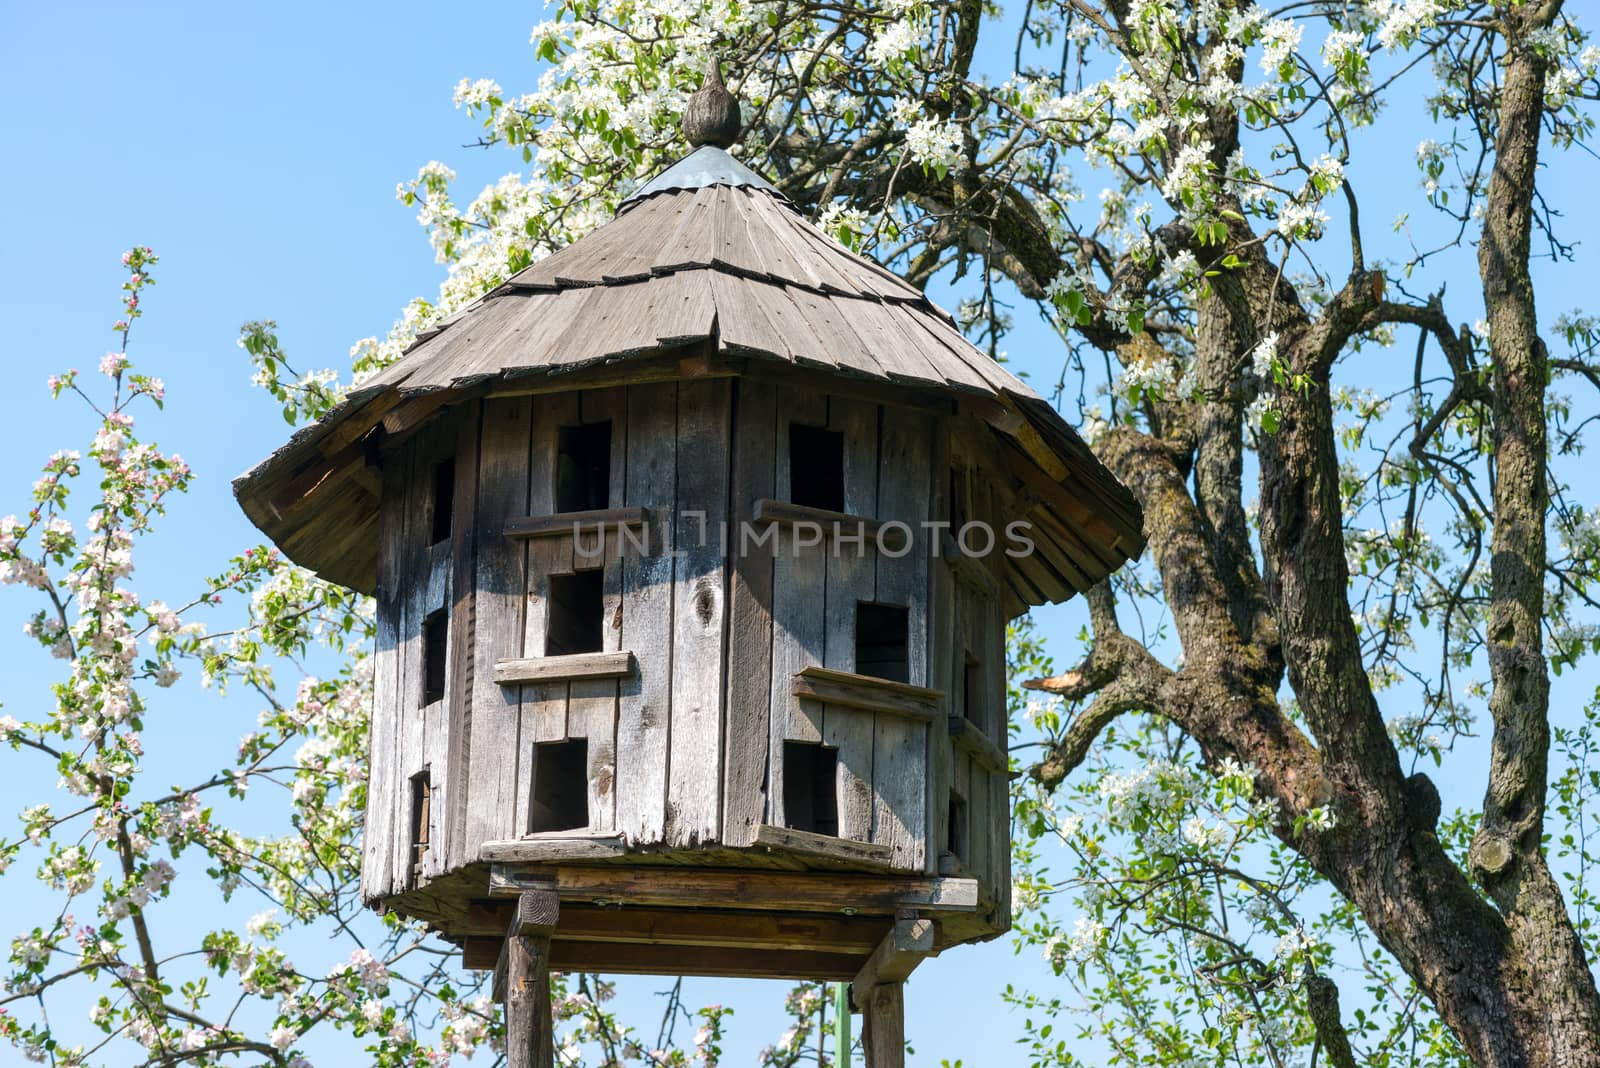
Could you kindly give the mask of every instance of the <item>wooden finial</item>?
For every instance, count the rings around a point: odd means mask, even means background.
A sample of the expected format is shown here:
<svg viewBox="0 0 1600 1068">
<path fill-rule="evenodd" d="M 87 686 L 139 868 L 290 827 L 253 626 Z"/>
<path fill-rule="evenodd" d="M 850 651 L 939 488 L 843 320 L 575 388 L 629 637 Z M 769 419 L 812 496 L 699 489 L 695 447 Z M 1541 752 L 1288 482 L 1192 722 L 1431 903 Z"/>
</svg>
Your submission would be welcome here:
<svg viewBox="0 0 1600 1068">
<path fill-rule="evenodd" d="M 705 78 L 701 88 L 689 97 L 681 122 L 682 132 L 690 145 L 696 147 L 708 144 L 726 148 L 737 142 L 741 131 L 741 116 L 737 100 L 727 89 L 722 79 L 719 60 L 713 55 L 708 60 Z"/>
</svg>

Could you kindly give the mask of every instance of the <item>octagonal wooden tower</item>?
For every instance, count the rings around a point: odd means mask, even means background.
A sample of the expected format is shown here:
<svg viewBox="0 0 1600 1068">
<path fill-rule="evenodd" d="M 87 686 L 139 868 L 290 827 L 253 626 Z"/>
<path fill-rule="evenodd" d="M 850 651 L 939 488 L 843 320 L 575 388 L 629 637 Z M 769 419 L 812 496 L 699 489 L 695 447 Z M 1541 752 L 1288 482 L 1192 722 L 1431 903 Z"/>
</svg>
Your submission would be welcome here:
<svg viewBox="0 0 1600 1068">
<path fill-rule="evenodd" d="M 378 632 L 362 885 L 368 903 L 419 918 L 462 946 L 469 966 L 509 968 L 513 1064 L 550 1063 L 539 982 L 547 969 L 855 979 L 875 1063 L 897 1063 L 899 984 L 919 957 L 1008 929 L 1010 881 L 1004 662 L 1005 620 L 1086 589 L 1143 548 L 1137 505 L 1046 402 L 972 346 L 922 292 L 822 235 L 765 181 L 727 154 L 713 122 L 694 152 L 631 196 L 612 223 L 520 273 L 416 342 L 400 360 L 235 483 L 244 511 L 294 562 L 378 599 Z"/>
</svg>

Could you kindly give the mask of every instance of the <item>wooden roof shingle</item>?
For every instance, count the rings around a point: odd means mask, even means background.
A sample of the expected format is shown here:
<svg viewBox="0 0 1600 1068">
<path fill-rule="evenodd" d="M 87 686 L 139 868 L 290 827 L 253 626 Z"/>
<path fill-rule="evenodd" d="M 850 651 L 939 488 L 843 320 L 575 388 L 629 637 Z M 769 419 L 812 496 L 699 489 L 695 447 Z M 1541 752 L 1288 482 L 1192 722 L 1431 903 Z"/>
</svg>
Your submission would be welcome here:
<svg viewBox="0 0 1600 1068">
<path fill-rule="evenodd" d="M 893 272 L 842 247 L 802 217 L 776 190 L 720 148 L 706 144 L 640 189 L 609 224 L 510 277 L 505 283 L 418 338 L 395 364 L 353 388 L 344 402 L 235 482 L 235 493 L 250 518 L 296 561 L 337 582 L 368 592 L 375 582 L 375 501 L 354 474 L 362 458 L 351 453 L 360 438 L 382 427 L 389 431 L 460 396 L 529 375 L 572 376 L 574 389 L 586 372 L 699 342 L 714 356 L 785 364 L 971 398 L 1013 413 L 1001 422 L 1026 438 L 1041 469 L 1102 523 L 1105 554 L 1119 563 L 1142 550 L 1141 516 L 1132 498 L 1045 400 L 967 341 L 947 314 Z M 288 488 L 308 486 L 321 505 L 294 497 Z"/>
</svg>

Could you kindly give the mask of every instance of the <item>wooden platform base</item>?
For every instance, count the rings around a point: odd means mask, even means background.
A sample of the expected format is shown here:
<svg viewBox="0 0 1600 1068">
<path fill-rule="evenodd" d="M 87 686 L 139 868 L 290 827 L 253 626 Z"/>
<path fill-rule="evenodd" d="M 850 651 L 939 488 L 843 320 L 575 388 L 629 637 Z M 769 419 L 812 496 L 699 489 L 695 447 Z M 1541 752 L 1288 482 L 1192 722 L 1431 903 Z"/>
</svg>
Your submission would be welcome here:
<svg viewBox="0 0 1600 1068">
<path fill-rule="evenodd" d="M 850 1007 L 864 1015 L 863 1041 L 868 1068 L 904 1068 L 904 981 L 921 960 L 936 951 L 936 923 L 910 909 L 899 910 L 893 918 L 770 914 L 751 911 L 565 906 L 555 888 L 521 889 L 514 900 L 480 902 L 472 911 L 472 925 L 501 933 L 467 936 L 463 949 L 468 967 L 497 970 L 497 988 L 503 991 L 507 1041 L 507 1062 L 510 1068 L 554 1068 L 554 1033 L 550 997 L 550 972 L 574 970 L 625 973 L 815 979 L 851 982 Z"/>
</svg>

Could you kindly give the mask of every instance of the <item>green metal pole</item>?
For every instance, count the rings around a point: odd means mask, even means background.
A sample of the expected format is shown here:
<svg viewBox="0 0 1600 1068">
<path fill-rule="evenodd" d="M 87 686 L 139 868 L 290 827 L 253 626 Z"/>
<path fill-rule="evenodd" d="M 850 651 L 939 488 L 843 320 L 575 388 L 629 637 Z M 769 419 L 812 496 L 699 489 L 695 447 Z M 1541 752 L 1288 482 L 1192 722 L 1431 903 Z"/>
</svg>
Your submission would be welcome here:
<svg viewBox="0 0 1600 1068">
<path fill-rule="evenodd" d="M 833 984 L 835 1009 L 836 1057 L 836 1068 L 850 1068 L 852 1037 L 851 1030 L 851 1014 L 849 1002 L 848 983 L 839 982 Z"/>
</svg>

